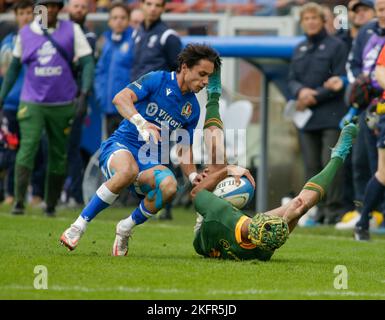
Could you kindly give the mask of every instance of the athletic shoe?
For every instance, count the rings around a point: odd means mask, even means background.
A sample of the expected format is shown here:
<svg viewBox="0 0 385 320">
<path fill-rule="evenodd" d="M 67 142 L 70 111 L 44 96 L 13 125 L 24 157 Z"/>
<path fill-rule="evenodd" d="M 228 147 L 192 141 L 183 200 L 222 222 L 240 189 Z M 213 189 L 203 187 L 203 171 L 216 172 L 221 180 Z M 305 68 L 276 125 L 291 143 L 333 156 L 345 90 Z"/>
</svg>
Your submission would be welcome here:
<svg viewBox="0 0 385 320">
<path fill-rule="evenodd" d="M 55 217 L 55 213 L 56 213 L 55 207 L 51 206 L 47 206 L 44 210 L 45 215 L 48 217 Z"/>
<path fill-rule="evenodd" d="M 207 87 L 207 91 L 209 95 L 213 94 L 214 93 L 220 94 L 222 93 L 221 82 L 221 72 L 219 67 L 218 70 L 214 71 L 212 75 L 209 76 L 209 81 Z"/>
<path fill-rule="evenodd" d="M 369 230 L 364 228 L 360 226 L 356 226 L 354 230 L 354 239 L 357 241 L 369 241 L 370 239 L 370 237 Z"/>
<path fill-rule="evenodd" d="M 14 215 L 20 215 L 24 214 L 24 208 L 25 210 L 24 203 L 22 202 L 16 202 L 12 209 L 11 213 Z"/>
<path fill-rule="evenodd" d="M 65 232 L 61 235 L 60 240 L 61 244 L 67 247 L 70 251 L 74 250 L 77 246 L 80 239 L 84 232 L 82 229 L 77 226 L 73 224 L 72 223 L 71 227 L 64 231 Z"/>
<path fill-rule="evenodd" d="M 115 256 L 126 256 L 128 252 L 128 245 L 129 239 L 131 236 L 131 232 L 123 231 L 120 227 L 120 221 L 117 225 L 116 230 L 116 235 L 112 250 L 112 255 Z"/>
<path fill-rule="evenodd" d="M 344 214 L 340 222 L 336 223 L 335 228 L 338 230 L 343 230 L 354 229 L 356 224 L 360 219 L 360 213 L 356 210 L 352 210 L 354 211 L 350 211 Z"/>
<path fill-rule="evenodd" d="M 335 227 L 338 230 L 353 230 L 360 219 L 360 214 L 358 211 L 354 210 L 355 211 L 350 211 L 346 213 L 345 214 L 342 218 L 341 221 L 336 224 Z M 383 214 L 377 211 L 372 211 L 372 214 L 371 212 L 372 217 L 370 220 L 370 230 L 374 230 L 380 227 L 380 226 L 383 221 Z"/>
<path fill-rule="evenodd" d="M 357 136 L 358 129 L 356 125 L 352 123 L 347 124 L 342 130 L 339 138 L 337 143 L 333 149 L 332 150 L 331 158 L 340 157 L 343 161 L 346 157 L 349 153 L 353 143 L 353 139 Z"/>
</svg>

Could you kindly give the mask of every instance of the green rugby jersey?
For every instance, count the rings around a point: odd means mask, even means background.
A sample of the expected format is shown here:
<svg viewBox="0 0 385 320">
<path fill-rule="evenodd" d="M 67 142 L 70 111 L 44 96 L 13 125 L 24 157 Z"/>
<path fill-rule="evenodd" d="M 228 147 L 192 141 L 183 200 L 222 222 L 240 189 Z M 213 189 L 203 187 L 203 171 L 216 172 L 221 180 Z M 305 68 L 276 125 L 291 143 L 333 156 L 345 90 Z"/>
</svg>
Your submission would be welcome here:
<svg viewBox="0 0 385 320">
<path fill-rule="evenodd" d="M 206 190 L 202 190 L 195 196 L 194 203 L 196 209 L 204 218 L 200 229 L 196 234 L 193 244 L 197 253 L 204 256 L 218 258 L 226 259 L 243 260 L 256 259 L 265 261 L 270 259 L 274 252 L 263 250 L 250 243 L 242 243 L 241 232 L 242 223 L 249 218 L 240 211 L 232 206 L 229 202 L 219 198 L 212 193 Z"/>
</svg>

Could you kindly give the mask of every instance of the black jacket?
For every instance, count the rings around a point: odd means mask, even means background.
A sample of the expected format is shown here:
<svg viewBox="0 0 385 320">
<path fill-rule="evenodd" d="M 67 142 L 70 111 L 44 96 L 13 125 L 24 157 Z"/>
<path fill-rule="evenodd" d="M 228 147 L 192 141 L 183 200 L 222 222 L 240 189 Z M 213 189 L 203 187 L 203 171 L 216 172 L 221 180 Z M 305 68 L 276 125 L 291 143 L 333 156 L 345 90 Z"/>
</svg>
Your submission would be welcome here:
<svg viewBox="0 0 385 320">
<path fill-rule="evenodd" d="M 177 57 L 182 49 L 182 44 L 180 38 L 174 30 L 168 27 L 165 23 L 160 20 L 158 20 L 151 25 L 148 29 L 145 28 L 144 23 L 141 24 L 138 30 L 133 33 L 134 44 L 134 55 L 133 66 L 131 76 L 132 81 L 151 71 L 163 70 L 168 71 L 172 71 L 176 70 L 178 64 Z"/>
<path fill-rule="evenodd" d="M 293 96 L 297 99 L 300 89 L 307 87 L 318 91 L 318 95 L 316 96 L 317 104 L 311 107 L 313 114 L 309 121 L 303 129 L 307 131 L 333 128 L 338 129 L 340 121 L 348 109 L 345 105 L 343 99 L 343 91 L 337 93 L 324 88 L 323 87 L 324 82 L 333 76 L 346 76 L 345 65 L 348 53 L 346 45 L 341 40 L 334 36 L 328 35 L 324 29 L 321 33 L 313 37 L 309 37 L 297 46 L 290 65 L 289 74 L 289 88 Z"/>
</svg>

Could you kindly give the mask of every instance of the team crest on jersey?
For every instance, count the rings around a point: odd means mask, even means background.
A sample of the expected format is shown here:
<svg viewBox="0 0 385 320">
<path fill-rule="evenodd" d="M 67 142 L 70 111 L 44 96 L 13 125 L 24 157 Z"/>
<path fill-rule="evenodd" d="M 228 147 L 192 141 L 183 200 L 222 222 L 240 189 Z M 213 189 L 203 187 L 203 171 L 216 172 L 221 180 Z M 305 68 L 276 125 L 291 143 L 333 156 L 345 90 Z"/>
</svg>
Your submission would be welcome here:
<svg viewBox="0 0 385 320">
<path fill-rule="evenodd" d="M 120 47 L 120 51 L 124 54 L 126 54 L 128 52 L 129 48 L 129 44 L 127 41 L 123 43 Z"/>
<path fill-rule="evenodd" d="M 146 114 L 149 116 L 153 116 L 157 113 L 159 108 L 157 104 L 155 103 L 149 103 L 146 109 Z"/>
<path fill-rule="evenodd" d="M 182 110 L 181 115 L 188 119 L 192 113 L 192 104 L 189 102 L 188 102 L 183 106 Z"/>
</svg>

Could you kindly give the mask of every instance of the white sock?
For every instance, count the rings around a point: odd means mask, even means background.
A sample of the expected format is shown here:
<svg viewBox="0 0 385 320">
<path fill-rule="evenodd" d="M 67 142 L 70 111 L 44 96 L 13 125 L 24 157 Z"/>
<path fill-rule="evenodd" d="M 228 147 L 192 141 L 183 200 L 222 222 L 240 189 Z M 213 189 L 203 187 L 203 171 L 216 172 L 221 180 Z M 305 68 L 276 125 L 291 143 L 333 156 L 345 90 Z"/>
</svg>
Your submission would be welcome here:
<svg viewBox="0 0 385 320">
<path fill-rule="evenodd" d="M 73 224 L 74 225 L 81 229 L 84 232 L 86 229 L 88 222 L 80 215 L 77 219 Z"/>
<path fill-rule="evenodd" d="M 119 224 L 119 228 L 124 232 L 129 232 L 133 229 L 136 224 L 134 220 L 132 219 L 131 214 L 129 217 L 125 219 L 120 221 Z"/>
<path fill-rule="evenodd" d="M 110 205 L 119 197 L 119 194 L 115 194 L 111 192 L 104 182 L 98 189 L 96 192 L 96 194 L 101 200 Z"/>
</svg>

